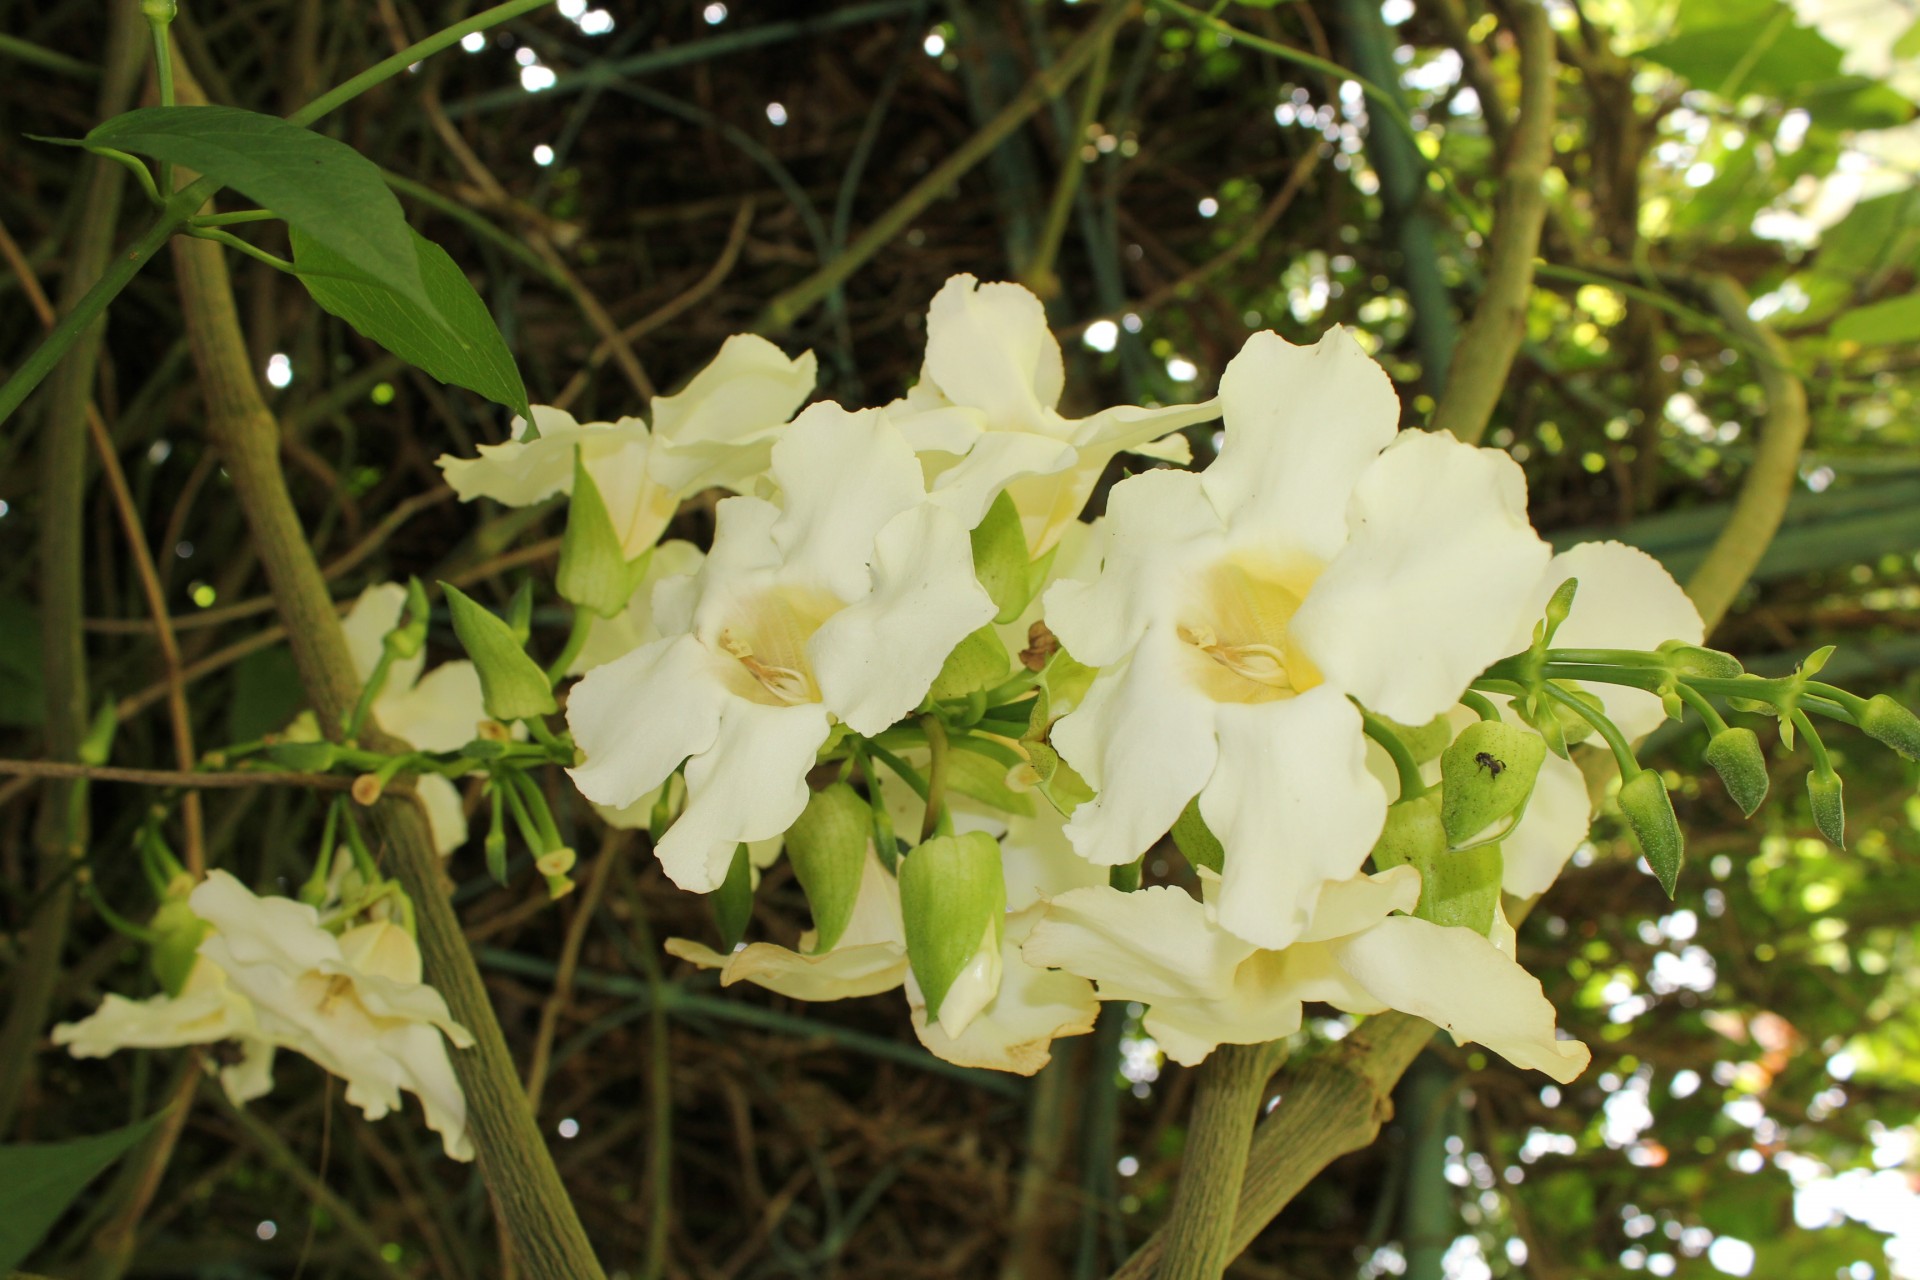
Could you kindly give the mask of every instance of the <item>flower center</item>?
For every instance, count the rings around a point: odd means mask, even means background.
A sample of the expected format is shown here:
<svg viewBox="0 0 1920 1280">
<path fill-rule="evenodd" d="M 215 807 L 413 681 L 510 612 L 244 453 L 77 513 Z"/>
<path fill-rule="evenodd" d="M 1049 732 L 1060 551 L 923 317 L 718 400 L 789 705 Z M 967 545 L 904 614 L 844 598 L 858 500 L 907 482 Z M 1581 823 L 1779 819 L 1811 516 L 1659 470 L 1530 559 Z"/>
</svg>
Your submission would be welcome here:
<svg viewBox="0 0 1920 1280">
<path fill-rule="evenodd" d="M 1191 673 L 1204 691 L 1217 701 L 1251 703 L 1291 697 L 1320 683 L 1320 673 L 1288 637 L 1288 626 L 1317 573 L 1317 566 L 1285 569 L 1227 559 L 1200 576 L 1185 618 L 1177 624 L 1176 633 L 1195 659 Z"/>
<path fill-rule="evenodd" d="M 736 661 L 737 678 L 729 682 L 737 694 L 766 705 L 791 706 L 820 701 L 821 696 L 805 646 L 822 623 L 841 606 L 829 596 L 776 589 L 753 599 L 719 630 L 715 647 Z"/>
</svg>

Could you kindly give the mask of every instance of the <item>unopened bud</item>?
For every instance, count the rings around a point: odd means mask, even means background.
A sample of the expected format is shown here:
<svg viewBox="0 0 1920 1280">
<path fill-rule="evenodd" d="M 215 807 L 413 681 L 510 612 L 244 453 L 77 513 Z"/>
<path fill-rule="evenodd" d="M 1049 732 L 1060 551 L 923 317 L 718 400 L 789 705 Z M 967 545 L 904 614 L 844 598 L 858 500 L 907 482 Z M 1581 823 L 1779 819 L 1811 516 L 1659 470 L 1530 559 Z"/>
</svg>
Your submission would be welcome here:
<svg viewBox="0 0 1920 1280">
<path fill-rule="evenodd" d="M 510 721 L 550 714 L 557 710 L 550 682 L 537 664 L 529 657 L 511 625 L 449 585 L 442 584 L 451 609 L 456 634 L 478 671 L 486 713 L 497 720 Z"/>
<path fill-rule="evenodd" d="M 1622 786 L 1618 801 L 1630 823 L 1649 865 L 1670 898 L 1674 896 L 1684 852 L 1684 840 L 1664 780 L 1657 771 L 1646 769 L 1637 774 Z"/>
<path fill-rule="evenodd" d="M 899 883 L 903 928 L 911 971 L 925 999 L 929 1019 L 940 1019 L 945 998 L 963 974 L 986 952 L 997 961 L 999 938 L 1006 906 L 1006 890 L 999 844 L 983 831 L 930 839 L 908 853 L 900 864 Z M 951 1015 L 942 1021 L 950 1035 L 959 1035 L 968 1019 Z M 978 995 L 970 985 L 963 990 Z"/>
<path fill-rule="evenodd" d="M 109 699 L 103 702 L 90 723 L 88 730 L 76 753 L 81 763 L 96 766 L 104 766 L 110 758 L 112 745 L 118 726 L 117 708 L 113 700 Z"/>
<path fill-rule="evenodd" d="M 1681 677 L 1702 679 L 1731 679 L 1744 675 L 1744 669 L 1736 657 L 1728 653 L 1675 640 L 1670 640 L 1658 646 L 1658 651 L 1667 657 L 1670 669 Z"/>
<path fill-rule="evenodd" d="M 549 879 L 566 875 L 573 868 L 577 861 L 577 854 L 573 848 L 561 846 L 540 855 L 535 864 L 538 871 Z"/>
<path fill-rule="evenodd" d="M 1729 795 L 1748 818 L 1759 809 L 1769 789 L 1769 774 L 1763 751 L 1756 734 L 1752 730 L 1741 727 L 1729 727 L 1713 735 L 1704 753 L 1706 762 L 1718 773 Z"/>
<path fill-rule="evenodd" d="M 1837 773 L 1816 771 L 1809 774 L 1807 779 L 1809 802 L 1816 825 L 1824 837 L 1838 848 L 1845 848 L 1845 824 L 1842 780 Z"/>
<path fill-rule="evenodd" d="M 362 806 L 370 806 L 379 800 L 384 790 L 384 781 L 376 774 L 368 773 L 356 777 L 352 783 L 350 793 L 353 799 Z"/>
<path fill-rule="evenodd" d="M 266 753 L 275 763 L 295 772 L 322 773 L 331 769 L 338 760 L 339 750 L 335 743 L 324 741 L 307 742 L 279 742 L 270 747 Z"/>
<path fill-rule="evenodd" d="M 868 803 L 846 783 L 838 782 L 811 796 L 804 810 L 786 834 L 786 851 L 813 915 L 816 936 L 813 949 L 818 953 L 833 949 L 850 923 L 866 868 L 873 823 Z"/>
<path fill-rule="evenodd" d="M 726 877 L 710 898 L 723 945 L 722 949 L 729 952 L 741 942 L 751 919 L 753 894 L 753 875 L 747 844 L 738 843 Z"/>
<path fill-rule="evenodd" d="M 1908 760 L 1920 760 L 1920 717 L 1887 694 L 1878 694 L 1869 699 L 1859 721 L 1859 727 L 1872 738 L 1890 747 Z"/>
<path fill-rule="evenodd" d="M 1370 853 L 1376 868 L 1383 871 L 1402 865 L 1411 865 L 1423 871 L 1446 847 L 1447 841 L 1438 794 L 1429 793 L 1390 805 L 1382 831 Z"/>
<path fill-rule="evenodd" d="M 404 621 L 386 634 L 382 639 L 383 648 L 396 659 L 409 659 L 418 655 L 425 646 L 430 614 L 430 607 L 424 588 L 417 578 L 410 578 L 407 589 L 406 611 Z"/>
</svg>

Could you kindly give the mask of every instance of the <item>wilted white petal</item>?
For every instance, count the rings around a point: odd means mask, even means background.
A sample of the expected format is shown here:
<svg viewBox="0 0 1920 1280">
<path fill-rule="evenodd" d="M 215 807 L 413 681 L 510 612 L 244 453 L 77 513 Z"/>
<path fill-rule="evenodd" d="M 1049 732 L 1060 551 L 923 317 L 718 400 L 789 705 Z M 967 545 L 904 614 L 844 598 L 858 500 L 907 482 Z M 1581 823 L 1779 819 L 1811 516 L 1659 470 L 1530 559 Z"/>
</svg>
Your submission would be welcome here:
<svg viewBox="0 0 1920 1280">
<path fill-rule="evenodd" d="M 1226 849 L 1219 911 L 1222 926 L 1267 949 L 1281 949 L 1300 937 L 1313 916 L 1324 886 L 1353 877 L 1364 863 L 1384 823 L 1388 796 L 1366 767 L 1365 739 L 1358 710 L 1337 690 L 1323 685 L 1294 698 L 1257 703 L 1227 703 L 1216 708 L 1218 760 L 1200 796 L 1200 812 Z"/>
<path fill-rule="evenodd" d="M 676 395 L 655 397 L 651 406 L 655 438 L 675 448 L 706 444 L 738 444 L 771 434 L 785 424 L 811 395 L 817 382 L 817 360 L 810 350 L 791 360 L 774 344 L 755 334 L 729 336 L 716 356 Z"/>
<path fill-rule="evenodd" d="M 1612 648 L 1649 650 L 1670 639 L 1702 644 L 1705 630 L 1696 608 L 1666 569 L 1647 552 L 1616 542 L 1590 542 L 1577 545 L 1553 557 L 1536 587 L 1524 629 L 1509 647 L 1516 653 L 1531 644 L 1531 627 L 1542 613 L 1554 590 L 1569 577 L 1579 582 L 1571 611 L 1554 636 L 1555 648 Z M 1592 684 L 1584 687 L 1601 699 L 1605 712 L 1632 742 L 1646 736 L 1666 718 L 1664 707 L 1656 694 L 1609 684 Z"/>
<path fill-rule="evenodd" d="M 663 945 L 670 954 L 705 968 L 721 970 L 723 987 L 745 981 L 787 997 L 810 1002 L 824 1002 L 873 995 L 899 986 L 909 970 L 903 944 L 879 943 L 840 947 L 819 955 L 806 955 L 769 943 L 753 943 L 728 956 L 700 943 L 684 938 L 668 938 Z"/>
<path fill-rule="evenodd" d="M 1294 346 L 1270 331 L 1253 334 L 1220 379 L 1220 401 L 1226 428 L 1219 458 L 1204 474 L 1206 492 L 1223 518 L 1233 524 L 1237 538 L 1256 542 L 1274 552 L 1300 553 L 1322 562 L 1331 560 L 1349 538 L 1348 501 L 1360 476 L 1397 434 L 1400 407 L 1389 377 L 1344 328 L 1335 327 L 1311 347 Z"/>
<path fill-rule="evenodd" d="M 1579 766 L 1550 752 L 1545 757 L 1521 822 L 1501 841 L 1504 891 L 1519 897 L 1530 897 L 1544 892 L 1553 883 L 1579 844 L 1588 836 L 1592 820 L 1592 807 L 1584 774 Z"/>
<path fill-rule="evenodd" d="M 738 843 L 766 839 L 786 831 L 804 810 L 807 798 L 806 776 L 829 732 L 830 716 L 818 702 L 774 707 L 739 697 L 727 697 L 712 741 L 686 762 L 687 805 L 656 847 L 663 868 L 678 887 L 696 893 L 710 892 L 722 884 Z M 683 694 L 677 706 L 694 700 Z M 654 717 L 665 719 L 655 704 Z"/>
<path fill-rule="evenodd" d="M 995 997 L 957 1036 L 947 1033 L 944 1018 L 930 1024 L 925 1015 L 925 1005 L 908 975 L 912 1024 L 923 1045 L 937 1056 L 960 1065 L 1032 1075 L 1047 1063 L 1053 1039 L 1091 1032 L 1099 1005 L 1090 982 L 1070 973 L 1034 967 L 1022 959 L 1021 948 L 1047 909 L 1042 903 L 1015 913 L 1006 918 L 1002 949 L 1002 972 Z"/>
<path fill-rule="evenodd" d="M 1103 885 L 1068 891 L 1051 900 L 1024 944 L 1022 954 L 1029 965 L 1062 969 L 1099 982 L 1103 998 L 1137 999 L 1145 1002 L 1220 999 L 1232 993 L 1235 972 L 1256 947 L 1216 927 L 1203 904 L 1178 887 L 1157 886 L 1129 894 Z"/>
<path fill-rule="evenodd" d="M 57 1024 L 52 1030 L 51 1041 L 80 1058 L 104 1057 L 125 1048 L 167 1048 L 215 1042 L 249 1035 L 255 1027 L 250 1002 L 230 988 L 222 971 L 204 958 L 196 958 L 178 996 L 157 995 L 139 1002 L 109 993 L 94 1013 L 78 1022 Z"/>
<path fill-rule="evenodd" d="M 1065 830 L 1080 855 L 1105 866 L 1130 862 L 1165 833 L 1214 772 L 1219 750 L 1215 729 L 1216 705 L 1183 676 L 1181 645 L 1166 627 L 1156 627 L 1140 642 L 1129 662 L 1098 677 L 1079 707 L 1052 726 L 1052 743 L 1097 792 L 1094 799 L 1077 807 Z"/>
<path fill-rule="evenodd" d="M 878 532 L 872 551 L 872 588 L 869 594 L 830 617 L 818 629 L 807 646 L 824 703 L 857 733 L 878 734 L 920 704 L 949 653 L 963 638 L 991 620 L 996 609 L 974 575 L 968 530 L 950 513 L 924 503 L 900 513 Z"/>
<path fill-rule="evenodd" d="M 646 424 L 637 418 L 622 418 L 616 423 L 579 424 L 570 414 L 547 406 L 532 407 L 541 435 L 532 441 L 522 439 L 525 423 L 516 417 L 513 439 L 499 445 L 478 445 L 478 458 L 464 459 L 444 455 L 437 460 L 449 484 L 464 502 L 483 496 L 511 507 L 527 506 L 571 490 L 577 449 L 582 452 L 599 486 L 603 467 L 609 476 L 625 473 L 644 474 L 652 440 Z"/>
<path fill-rule="evenodd" d="M 1592 1055 L 1582 1043 L 1555 1038 L 1556 1014 L 1537 980 L 1476 931 L 1462 927 L 1444 927 L 1409 916 L 1397 916 L 1332 944 L 1340 963 L 1358 983 L 1385 1005 L 1429 1020 L 1452 1033 L 1458 1043 L 1478 1042 L 1519 1066 L 1540 1070 L 1564 1084 L 1583 1072 Z"/>
<path fill-rule="evenodd" d="M 1550 552 L 1527 523 L 1524 475 L 1507 454 L 1463 445 L 1448 435 L 1409 432 L 1399 437 L 1360 478 L 1348 513 L 1351 540 L 1320 576 L 1292 621 L 1292 634 L 1328 681 L 1378 713 L 1407 724 L 1421 724 L 1454 705 L 1460 693 L 1485 667 L 1510 652 L 1518 618 L 1525 616 Z"/>
</svg>

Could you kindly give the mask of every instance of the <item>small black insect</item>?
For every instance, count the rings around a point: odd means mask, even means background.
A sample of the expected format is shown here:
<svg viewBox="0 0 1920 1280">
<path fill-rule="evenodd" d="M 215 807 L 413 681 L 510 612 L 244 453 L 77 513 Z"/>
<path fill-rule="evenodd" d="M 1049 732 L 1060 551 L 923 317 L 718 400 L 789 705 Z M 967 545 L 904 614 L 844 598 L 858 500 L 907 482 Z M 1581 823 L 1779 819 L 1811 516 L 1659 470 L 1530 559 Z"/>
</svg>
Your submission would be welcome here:
<svg viewBox="0 0 1920 1280">
<path fill-rule="evenodd" d="M 1484 768 L 1489 772 L 1490 777 L 1497 778 L 1507 767 L 1505 763 L 1488 752 L 1483 751 L 1476 754 L 1475 759 L 1477 767 Z"/>
</svg>

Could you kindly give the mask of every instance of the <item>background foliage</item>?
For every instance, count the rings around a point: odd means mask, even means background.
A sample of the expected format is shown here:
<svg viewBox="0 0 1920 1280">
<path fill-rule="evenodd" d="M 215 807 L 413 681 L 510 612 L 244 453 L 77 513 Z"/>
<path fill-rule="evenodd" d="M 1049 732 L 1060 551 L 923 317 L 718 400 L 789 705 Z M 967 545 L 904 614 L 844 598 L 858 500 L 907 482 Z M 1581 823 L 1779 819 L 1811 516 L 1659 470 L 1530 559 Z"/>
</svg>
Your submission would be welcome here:
<svg viewBox="0 0 1920 1280">
<path fill-rule="evenodd" d="M 1224 8 L 1239 37 L 1173 4 L 1128 19 L 1085 74 L 929 202 L 900 203 L 1085 36 L 1095 5 L 1025 0 L 673 3 L 590 10 L 576 0 L 423 64 L 327 122 L 384 169 L 413 222 L 450 250 L 496 313 L 534 400 L 610 419 L 677 385 L 731 333 L 752 328 L 822 356 L 822 394 L 871 402 L 914 380 L 925 302 L 951 272 L 1024 279 L 1045 295 L 1069 352 L 1069 399 L 1135 402 L 1204 390 L 1254 328 L 1308 341 L 1334 322 L 1357 327 L 1399 381 L 1409 424 L 1423 423 L 1482 274 L 1518 73 L 1507 4 L 1346 0 Z M 1770 374 L 1805 386 L 1811 426 L 1787 523 L 1715 641 L 1768 671 L 1770 657 L 1840 643 L 1829 677 L 1906 695 L 1920 641 L 1920 214 L 1919 17 L 1908 4 L 1621 0 L 1553 6 L 1558 94 L 1539 277 L 1489 440 L 1525 464 L 1536 524 L 1558 541 L 1611 535 L 1648 547 L 1682 575 L 1701 560 L 1752 460 Z M 1615 817 L 1532 914 L 1521 945 L 1596 1066 L 1565 1091 L 1441 1041 L 1408 1079 L 1388 1138 L 1321 1177 L 1236 1265 L 1235 1275 L 1888 1275 L 1882 1233 L 1906 1223 L 1906 1264 L 1920 1275 L 1915 920 L 1920 911 L 1920 816 L 1912 769 L 1882 751 L 1850 751 L 1851 848 L 1828 849 L 1788 784 L 1750 824 L 1700 774 L 1697 733 L 1663 737 L 1694 857 L 1674 904 L 1634 865 Z M 809 1009 L 679 970 L 658 939 L 713 932 L 705 905 L 669 885 L 635 839 L 604 836 L 578 808 L 583 891 L 561 903 L 489 881 L 475 848 L 451 862 L 459 905 L 520 1061 L 543 1061 L 539 1115 L 608 1267 L 680 1276 L 1104 1276 L 1160 1219 L 1180 1158 L 1190 1085 L 1116 1009 L 1033 1083 L 954 1070 L 919 1050 L 890 998 Z M 280 1089 L 242 1116 L 204 1092 L 142 1226 L 131 1272 L 211 1276 L 497 1274 L 486 1196 L 471 1168 L 442 1161 L 409 1120 L 368 1125 L 307 1064 L 282 1060 Z M 467 510 L 453 502 L 431 460 L 505 435 L 501 409 L 401 366 L 264 265 L 235 260 L 247 335 L 283 426 L 283 460 L 338 599 L 386 578 L 446 579 L 497 605 L 559 544 L 552 511 Z M 114 310 L 96 400 L 175 620 L 197 743 L 249 740 L 284 723 L 301 699 L 239 511 L 206 443 L 167 267 L 140 277 Z M 104 23 L 94 5 L 2 6 L 0 354 L 17 361 L 39 337 L 31 280 L 57 291 L 86 228 L 76 155 L 19 136 L 82 134 L 96 122 Z M 460 14 L 460 6 L 262 1 L 183 10 L 176 24 L 183 61 L 212 101 L 278 114 Z M 115 763 L 171 764 L 164 666 L 106 481 L 88 484 L 85 603 L 92 698 L 119 706 Z M 30 413 L 0 437 L 0 755 L 39 754 L 36 430 Z M 169 1089 L 174 1056 L 133 1054 L 81 1064 L 44 1052 L 10 1137 L 49 1141 L 145 1116 Z M 298 884 L 317 832 L 317 800 L 278 788 L 205 797 L 207 848 L 240 874 Z M 31 841 L 38 791 L 0 783 L 0 981 L 9 981 L 40 897 Z M 143 981 L 134 947 L 79 907 L 54 998 L 60 1016 Z M 130 842 L 155 793 L 105 784 L 92 790 L 90 866 L 107 901 L 139 900 Z M 815 307 L 774 307 L 893 210 L 899 231 Z M 130 1173 L 65 1222 L 47 1269 L 86 1266 Z M 789 942 L 807 915 L 784 865 L 761 886 L 754 928 Z M 704 541 L 711 505 L 693 504 L 675 533 Z M 1715 307 L 1715 280 L 1753 300 L 1736 318 Z M 1296 1052 L 1345 1033 L 1321 1020 Z"/>
</svg>

